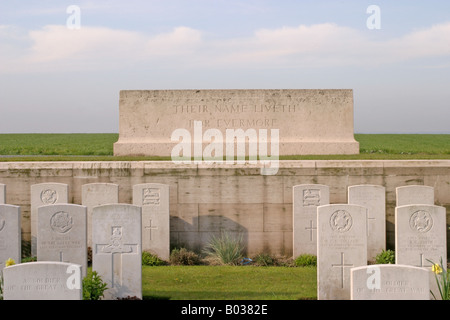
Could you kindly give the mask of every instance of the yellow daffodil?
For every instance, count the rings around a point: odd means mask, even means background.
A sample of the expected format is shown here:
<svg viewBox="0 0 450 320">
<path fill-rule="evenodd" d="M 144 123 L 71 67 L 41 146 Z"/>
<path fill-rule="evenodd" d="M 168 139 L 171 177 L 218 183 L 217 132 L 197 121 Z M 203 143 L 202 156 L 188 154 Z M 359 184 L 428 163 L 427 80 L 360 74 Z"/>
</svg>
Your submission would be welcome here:
<svg viewBox="0 0 450 320">
<path fill-rule="evenodd" d="M 434 264 L 432 267 L 432 271 L 436 274 L 438 274 L 442 273 L 443 270 L 442 269 L 438 264 Z"/>
<path fill-rule="evenodd" d="M 5 265 L 7 267 L 14 265 L 15 265 L 15 261 L 11 258 L 10 258 L 6 260 Z"/>
</svg>

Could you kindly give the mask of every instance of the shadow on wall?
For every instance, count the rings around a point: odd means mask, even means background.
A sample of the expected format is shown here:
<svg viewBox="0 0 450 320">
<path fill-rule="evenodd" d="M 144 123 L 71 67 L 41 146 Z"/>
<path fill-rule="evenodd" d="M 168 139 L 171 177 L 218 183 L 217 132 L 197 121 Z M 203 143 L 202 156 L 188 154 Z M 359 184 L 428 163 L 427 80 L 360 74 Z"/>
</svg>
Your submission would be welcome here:
<svg viewBox="0 0 450 320">
<path fill-rule="evenodd" d="M 192 224 L 178 217 L 172 216 L 170 221 L 171 225 L 171 230 L 176 230 L 171 232 L 170 240 L 171 244 L 171 250 L 175 248 L 183 248 L 200 253 L 204 249 L 207 247 L 213 237 L 218 237 L 222 234 L 226 233 L 233 239 L 241 239 L 241 243 L 244 248 L 244 254 L 247 254 L 248 240 L 248 230 L 238 223 L 226 217 L 219 215 L 201 215 L 203 216 L 193 218 Z"/>
</svg>

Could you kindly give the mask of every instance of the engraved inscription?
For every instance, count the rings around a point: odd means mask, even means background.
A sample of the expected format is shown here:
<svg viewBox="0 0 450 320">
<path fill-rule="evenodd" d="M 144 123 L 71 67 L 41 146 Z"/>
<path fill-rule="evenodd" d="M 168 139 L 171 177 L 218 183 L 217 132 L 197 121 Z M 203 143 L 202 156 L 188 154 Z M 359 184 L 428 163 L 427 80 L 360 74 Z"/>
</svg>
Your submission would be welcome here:
<svg viewBox="0 0 450 320">
<path fill-rule="evenodd" d="M 425 233 L 429 231 L 432 228 L 433 224 L 433 220 L 431 216 L 428 212 L 422 210 L 418 210 L 411 215 L 410 220 L 410 226 L 413 231 L 416 231 L 420 233 Z"/>
<path fill-rule="evenodd" d="M 111 230 L 111 240 L 110 244 L 104 246 L 101 251 L 107 253 L 121 253 L 130 252 L 132 251 L 131 247 L 127 246 L 125 247 L 122 242 L 122 227 L 120 226 L 113 226 Z"/>
<path fill-rule="evenodd" d="M 149 223 L 149 225 L 148 226 L 144 226 L 145 229 L 148 230 L 149 235 L 149 239 L 151 242 L 152 238 L 152 230 L 155 230 L 159 228 L 155 226 L 152 226 L 152 221 L 150 218 Z"/>
<path fill-rule="evenodd" d="M 307 189 L 303 191 L 303 206 L 319 206 L 320 204 L 320 190 L 318 189 Z"/>
<path fill-rule="evenodd" d="M 122 235 L 123 229 L 121 226 L 111 226 L 111 240 L 109 244 L 96 244 L 96 254 L 106 254 L 111 256 L 111 287 L 114 288 L 116 284 L 122 285 L 122 255 L 127 254 L 137 254 L 138 250 L 138 244 L 124 244 L 122 239 Z M 118 283 L 116 283 L 115 277 L 119 278 L 118 279 Z M 119 256 L 116 259 L 115 256 Z"/>
<path fill-rule="evenodd" d="M 331 215 L 330 220 L 330 225 L 333 231 L 344 232 L 346 232 L 350 230 L 352 226 L 353 221 L 352 217 L 348 211 L 344 210 L 337 210 Z"/>
<path fill-rule="evenodd" d="M 356 289 L 358 293 L 363 292 L 369 290 L 369 292 L 377 293 L 390 294 L 396 294 L 401 293 L 399 294 L 418 293 L 424 293 L 426 288 L 414 286 L 410 281 L 404 280 L 386 280 L 388 281 L 383 281 L 381 286 L 379 289 L 373 288 L 375 289 L 368 289 L 365 287 Z"/>
<path fill-rule="evenodd" d="M 253 103 L 245 104 L 234 103 L 229 101 L 225 102 L 220 100 L 210 105 L 205 105 L 198 102 L 192 101 L 192 104 L 178 105 L 173 105 L 174 114 L 189 115 L 194 115 L 198 116 L 203 115 L 213 116 L 212 118 L 204 119 L 204 127 L 234 128 L 241 127 L 275 127 L 279 125 L 277 122 L 278 119 L 273 116 L 279 113 L 294 113 L 300 110 L 299 105 L 295 104 L 279 105 L 274 103 L 266 104 Z M 190 127 L 194 126 L 191 119 L 189 122 Z"/>
<path fill-rule="evenodd" d="M 40 198 L 43 204 L 52 204 L 56 203 L 58 195 L 57 194 L 56 190 L 50 189 L 46 189 L 41 192 Z"/>
<path fill-rule="evenodd" d="M 160 188 L 144 188 L 142 191 L 142 198 L 143 200 L 142 205 L 150 205 L 159 206 L 160 204 Z"/>
<path fill-rule="evenodd" d="M 345 257 L 344 252 L 341 252 L 341 260 L 339 264 L 333 264 L 330 266 L 340 268 L 341 284 L 341 288 L 344 288 L 345 279 L 344 278 L 345 272 L 344 268 L 346 267 L 349 268 L 355 266 L 352 264 L 346 264 L 345 261 Z"/>
<path fill-rule="evenodd" d="M 305 227 L 305 230 L 309 231 L 310 235 L 310 241 L 313 242 L 316 238 L 315 233 L 317 229 L 317 228 L 313 226 L 313 222 L 314 221 L 310 220 L 310 225 L 309 227 Z"/>
<path fill-rule="evenodd" d="M 78 240 L 75 240 L 70 237 L 66 235 L 61 235 L 63 236 L 54 236 L 48 239 L 40 241 L 40 247 L 49 250 L 58 250 L 73 249 L 82 248 L 82 241 Z"/>
<path fill-rule="evenodd" d="M 69 213 L 61 211 L 54 213 L 50 219 L 50 225 L 53 231 L 63 234 L 68 232 L 68 231 L 72 229 L 73 225 L 73 219 L 72 217 Z"/>
</svg>

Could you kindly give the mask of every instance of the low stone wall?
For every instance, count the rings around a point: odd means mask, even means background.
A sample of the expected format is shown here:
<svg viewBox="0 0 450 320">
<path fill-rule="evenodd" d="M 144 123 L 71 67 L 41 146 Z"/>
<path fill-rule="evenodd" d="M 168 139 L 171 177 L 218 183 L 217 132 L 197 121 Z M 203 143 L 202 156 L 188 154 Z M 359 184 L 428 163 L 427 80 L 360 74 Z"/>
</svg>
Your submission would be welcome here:
<svg viewBox="0 0 450 320">
<path fill-rule="evenodd" d="M 447 217 L 450 213 L 450 160 L 378 161 L 366 160 L 347 161 L 321 160 L 309 161 L 281 161 L 277 175 L 267 176 L 261 175 L 259 165 L 239 165 L 177 164 L 169 162 L 0 162 L 0 182 L 7 185 L 6 203 L 21 206 L 22 214 L 22 236 L 25 241 L 30 241 L 30 185 L 47 182 L 65 183 L 69 185 L 70 203 L 81 204 L 81 185 L 100 181 L 119 184 L 119 202 L 132 204 L 132 185 L 143 183 L 161 183 L 170 185 L 171 246 L 182 246 L 199 251 L 206 243 L 211 234 L 226 230 L 242 234 L 247 248 L 248 255 L 263 252 L 282 255 L 292 255 L 293 230 L 292 207 L 292 186 L 299 184 L 324 184 L 330 186 L 330 203 L 347 203 L 347 186 L 362 184 L 372 184 L 381 185 L 386 188 L 386 233 L 387 247 L 394 249 L 394 229 L 395 187 L 409 185 L 427 185 L 435 188 L 435 204 L 447 207 Z"/>
</svg>

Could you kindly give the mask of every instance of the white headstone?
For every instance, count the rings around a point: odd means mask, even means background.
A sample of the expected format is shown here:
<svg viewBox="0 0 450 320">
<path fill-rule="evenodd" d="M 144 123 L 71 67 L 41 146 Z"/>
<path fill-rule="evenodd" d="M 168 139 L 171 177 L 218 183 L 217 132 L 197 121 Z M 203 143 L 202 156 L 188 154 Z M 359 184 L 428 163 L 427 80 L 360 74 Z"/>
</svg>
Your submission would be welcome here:
<svg viewBox="0 0 450 320">
<path fill-rule="evenodd" d="M 6 185 L 4 184 L 0 184 L 0 204 L 6 204 Z"/>
<path fill-rule="evenodd" d="M 53 204 L 68 203 L 69 199 L 69 187 L 67 184 L 57 183 L 42 183 L 42 184 L 31 185 L 31 254 L 36 257 L 37 251 L 36 247 L 37 245 L 37 210 L 40 206 Z"/>
<path fill-rule="evenodd" d="M 86 221 L 87 211 L 87 207 L 74 204 L 59 204 L 53 205 L 42 206 L 38 208 L 38 222 L 37 245 L 37 261 L 50 261 L 67 262 L 81 265 L 83 278 L 87 273 L 87 225 Z"/>
<path fill-rule="evenodd" d="M 4 286 L 4 290 L 3 294 L 4 300 L 82 300 L 82 283 L 81 266 L 75 264 L 60 262 L 30 262 L 28 263 L 17 264 L 3 269 Z"/>
<path fill-rule="evenodd" d="M 408 186 L 396 187 L 396 206 L 400 206 L 414 204 L 427 204 L 434 205 L 434 188 L 429 186 L 419 185 L 410 185 Z"/>
<path fill-rule="evenodd" d="M 142 236 L 141 207 L 127 204 L 114 204 L 98 206 L 93 208 L 92 219 L 92 228 L 93 260 L 92 269 L 97 272 L 107 284 L 108 288 L 105 292 L 104 296 L 106 300 L 126 297 L 128 296 L 142 299 Z"/>
<path fill-rule="evenodd" d="M 293 187 L 293 256 L 295 258 L 302 254 L 310 254 L 317 255 L 317 207 L 323 205 L 328 205 L 330 196 L 329 191 L 329 187 L 325 185 L 313 184 L 304 184 L 302 185 L 297 185 Z"/>
<path fill-rule="evenodd" d="M 92 246 L 92 224 L 91 220 L 93 207 L 106 204 L 115 204 L 119 202 L 119 187 L 117 184 L 107 183 L 92 183 L 82 185 L 82 199 L 81 204 L 87 207 L 87 226 L 88 238 L 87 242 L 90 247 Z"/>
<path fill-rule="evenodd" d="M 2 204 L 0 204 L 0 268 L 4 268 L 6 260 L 10 258 L 14 260 L 16 264 L 21 262 L 21 208 L 17 206 Z"/>
<path fill-rule="evenodd" d="M 408 205 L 395 208 L 395 248 L 396 264 L 410 265 L 420 267 L 425 267 L 433 265 L 427 260 L 431 260 L 434 263 L 440 263 L 441 257 L 445 263 L 447 261 L 446 222 L 446 207 L 430 205 Z"/>
<path fill-rule="evenodd" d="M 170 257 L 170 223 L 169 200 L 169 186 L 163 184 L 149 183 L 147 184 L 139 184 L 133 186 L 133 204 L 142 207 L 142 249 L 149 251 L 155 254 L 160 258 L 167 261 Z"/>
<path fill-rule="evenodd" d="M 429 271 L 423 268 L 415 267 L 406 265 L 390 264 L 381 264 L 377 265 L 364 266 L 351 269 L 351 300 L 429 300 L 430 294 Z"/>
<path fill-rule="evenodd" d="M 377 255 L 386 249 L 386 212 L 385 187 L 376 185 L 356 185 L 348 187 L 348 203 L 364 206 L 368 209 L 367 215 L 368 233 L 368 260 L 374 260 Z"/>
<path fill-rule="evenodd" d="M 317 251 L 317 287 L 319 300 L 346 300 L 350 299 L 350 269 L 356 267 L 367 265 L 367 208 L 358 205 L 340 204 L 333 204 L 318 207 L 317 230 L 318 236 Z"/>
</svg>

